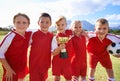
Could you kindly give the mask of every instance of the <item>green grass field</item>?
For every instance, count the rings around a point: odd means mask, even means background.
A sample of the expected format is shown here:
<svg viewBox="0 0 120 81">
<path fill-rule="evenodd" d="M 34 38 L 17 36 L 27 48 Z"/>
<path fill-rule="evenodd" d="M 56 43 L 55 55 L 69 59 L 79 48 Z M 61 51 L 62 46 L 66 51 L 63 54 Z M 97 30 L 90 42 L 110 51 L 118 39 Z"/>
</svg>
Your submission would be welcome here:
<svg viewBox="0 0 120 81">
<path fill-rule="evenodd" d="M 98 65 L 96 69 L 95 77 L 96 81 L 107 81 L 107 74 L 104 68 L 99 64 Z M 118 58 L 111 56 L 111 60 L 112 58 L 114 72 L 116 81 L 120 81 L 120 58 Z M 53 77 L 51 71 L 51 67 L 49 70 L 49 74 L 48 81 L 53 81 Z M 2 66 L 0 62 L 0 81 L 1 81 L 3 71 L 1 66 Z M 25 79 L 25 81 L 29 81 L 29 75 L 27 75 Z M 3 36 L 0 35 L 0 42 L 2 40 Z M 63 77 L 61 77 L 61 81 L 65 81 Z"/>
</svg>

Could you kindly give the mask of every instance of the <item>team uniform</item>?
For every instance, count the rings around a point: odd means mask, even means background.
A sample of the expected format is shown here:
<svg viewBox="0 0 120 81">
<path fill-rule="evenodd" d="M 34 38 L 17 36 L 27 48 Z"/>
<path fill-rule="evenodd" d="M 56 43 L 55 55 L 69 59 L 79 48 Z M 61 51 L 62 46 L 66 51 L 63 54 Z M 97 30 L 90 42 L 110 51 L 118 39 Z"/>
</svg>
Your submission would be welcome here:
<svg viewBox="0 0 120 81">
<path fill-rule="evenodd" d="M 32 41 L 31 46 L 30 57 L 29 62 L 30 66 L 29 64 L 30 70 L 30 81 L 46 81 L 46 79 L 48 76 L 48 68 L 50 67 L 51 63 L 51 43 L 53 36 L 53 34 L 49 32 L 47 33 L 43 33 L 43 32 L 39 30 L 35 32 L 34 32 L 32 36 Z"/>
<path fill-rule="evenodd" d="M 55 56 L 53 56 L 52 63 L 52 71 L 53 75 L 58 76 L 62 75 L 66 78 L 64 79 L 70 80 L 72 78 L 72 74 L 71 61 L 71 57 L 72 57 L 71 53 L 73 53 L 73 49 L 72 42 L 70 39 L 66 45 L 66 49 L 68 54 L 68 57 L 66 58 L 61 58 L 60 55 L 61 54 L 59 54 Z M 72 35 L 72 31 L 70 30 L 65 30 L 65 33 L 59 33 L 53 38 L 52 43 L 52 51 L 58 47 L 59 45 L 57 43 L 56 37 L 60 37 L 58 36 L 63 37 L 70 37 Z"/>
<path fill-rule="evenodd" d="M 87 59 L 86 55 L 87 57 L 86 52 L 86 40 L 85 36 L 82 35 L 78 37 L 79 36 L 76 36 L 72 37 L 72 41 L 75 54 L 74 53 L 75 56 L 72 62 L 72 67 L 73 75 L 79 77 L 79 75 L 82 76 L 86 76 L 87 68 Z"/>
<path fill-rule="evenodd" d="M 120 40 L 119 41 L 120 38 L 116 36 L 111 34 L 107 34 L 105 38 L 101 41 L 100 41 L 98 37 L 94 34 L 94 36 L 91 36 L 91 37 L 88 42 L 87 47 L 88 52 L 90 60 L 89 62 L 91 63 L 89 63 L 91 68 L 95 68 L 98 62 L 100 62 L 102 66 L 108 69 L 112 69 L 112 64 L 108 51 L 107 53 L 107 49 L 106 49 L 108 45 L 109 45 L 113 42 L 119 42 Z"/>
<path fill-rule="evenodd" d="M 6 36 L 3 40 L 0 45 L 0 58 L 5 58 L 12 69 L 15 71 L 16 75 L 13 75 L 13 81 L 18 81 L 18 78 L 24 78 L 27 73 L 28 73 L 27 62 L 27 50 L 29 45 L 30 35 L 31 37 L 31 32 L 25 32 L 25 36 L 22 36 L 14 31 L 10 31 L 12 32 L 8 33 L 8 35 L 6 35 Z M 6 77 L 5 79 L 4 77 L 6 73 L 6 71 L 4 67 L 3 68 L 4 72 L 3 76 L 3 80 L 1 81 L 6 81 Z"/>
</svg>

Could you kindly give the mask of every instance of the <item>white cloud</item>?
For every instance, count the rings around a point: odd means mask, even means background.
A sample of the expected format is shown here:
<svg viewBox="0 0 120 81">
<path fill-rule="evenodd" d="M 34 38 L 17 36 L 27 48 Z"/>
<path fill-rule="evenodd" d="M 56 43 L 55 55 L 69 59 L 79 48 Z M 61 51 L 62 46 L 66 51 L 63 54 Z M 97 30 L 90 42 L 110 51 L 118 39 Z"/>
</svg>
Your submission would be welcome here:
<svg viewBox="0 0 120 81">
<path fill-rule="evenodd" d="M 112 0 L 112 4 L 115 5 L 120 5 L 120 0 Z"/>
<path fill-rule="evenodd" d="M 120 14 L 114 14 L 110 15 L 106 15 L 105 17 L 108 21 L 109 19 L 110 26 L 116 26 L 120 25 L 120 21 L 119 23 L 120 19 Z"/>
<path fill-rule="evenodd" d="M 106 15 L 105 18 L 109 20 L 119 20 L 120 22 L 120 14 L 113 14 L 111 15 Z"/>
<path fill-rule="evenodd" d="M 0 0 L 0 2 L 3 2 L 1 3 L 0 4 L 0 26 L 7 26 L 12 24 L 12 19 L 15 14 L 19 12 L 25 13 L 30 17 L 31 21 L 31 25 L 29 26 L 37 28 L 36 27 L 38 26 L 37 23 L 38 18 L 40 13 L 43 12 L 48 12 L 52 17 L 53 21 L 60 15 L 64 15 L 66 18 L 71 19 L 73 16 L 78 15 L 83 15 L 84 13 L 84 15 L 97 12 L 98 11 L 103 10 L 106 6 L 112 2 L 112 0 L 68 0 L 70 1 L 62 0 L 57 0 L 59 1 L 54 0 L 50 1 L 47 0 L 43 1 L 45 0 L 38 1 L 40 0 L 19 0 L 21 1 L 15 0 L 11 0 L 9 1 L 11 2 L 7 2 L 10 0 L 3 0 L 2 1 Z M 114 3 L 115 5 L 115 2 Z"/>
</svg>

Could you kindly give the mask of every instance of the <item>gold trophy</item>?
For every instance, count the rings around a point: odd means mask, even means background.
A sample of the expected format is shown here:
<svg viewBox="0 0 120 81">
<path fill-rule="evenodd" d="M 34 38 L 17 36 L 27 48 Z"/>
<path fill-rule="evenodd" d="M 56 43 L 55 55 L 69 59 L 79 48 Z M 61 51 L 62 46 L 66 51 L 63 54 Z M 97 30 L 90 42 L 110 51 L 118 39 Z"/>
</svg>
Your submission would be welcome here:
<svg viewBox="0 0 120 81">
<path fill-rule="evenodd" d="M 68 42 L 69 41 L 69 37 L 58 37 L 58 43 L 60 44 L 64 44 Z M 68 54 L 65 48 L 61 50 L 60 54 L 60 58 L 68 58 Z"/>
</svg>

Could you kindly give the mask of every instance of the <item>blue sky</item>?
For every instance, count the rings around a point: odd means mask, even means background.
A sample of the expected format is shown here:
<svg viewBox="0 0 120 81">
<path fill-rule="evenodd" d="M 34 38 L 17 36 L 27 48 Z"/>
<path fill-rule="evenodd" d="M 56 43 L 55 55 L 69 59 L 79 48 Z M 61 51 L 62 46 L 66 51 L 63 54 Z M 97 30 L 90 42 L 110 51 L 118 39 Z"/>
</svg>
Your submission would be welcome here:
<svg viewBox="0 0 120 81">
<path fill-rule="evenodd" d="M 19 12 L 27 14 L 30 17 L 31 21 L 30 28 L 35 29 L 33 28 L 38 28 L 37 22 L 38 20 L 39 14 L 42 12 L 47 12 L 52 16 L 53 24 L 57 17 L 61 15 L 64 15 L 67 19 L 72 21 L 76 19 L 82 20 L 86 20 L 91 23 L 94 24 L 97 19 L 100 18 L 106 18 L 109 22 L 110 26 L 115 26 L 120 25 L 120 0 L 68 0 L 70 1 L 64 0 L 0 0 L 0 27 L 6 27 L 10 25 L 13 25 L 12 20 L 13 16 Z"/>
</svg>

